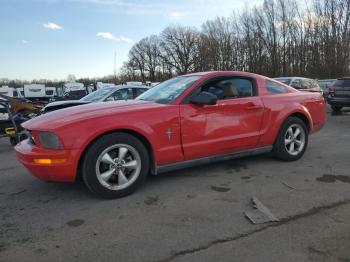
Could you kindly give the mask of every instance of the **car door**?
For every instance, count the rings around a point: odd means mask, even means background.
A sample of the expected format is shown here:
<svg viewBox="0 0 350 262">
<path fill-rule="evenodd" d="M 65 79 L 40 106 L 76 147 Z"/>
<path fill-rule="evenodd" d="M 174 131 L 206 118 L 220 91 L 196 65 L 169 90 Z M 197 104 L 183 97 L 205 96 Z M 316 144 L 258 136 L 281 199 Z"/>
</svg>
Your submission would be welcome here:
<svg viewBox="0 0 350 262">
<path fill-rule="evenodd" d="M 188 97 L 180 106 L 182 144 L 185 157 L 186 160 L 221 154 L 253 148 L 257 145 L 259 137 L 263 113 L 263 104 L 257 93 L 257 86 L 255 80 L 243 77 L 231 76 L 217 78 L 210 80 L 196 89 L 191 95 L 195 95 L 204 91 L 214 94 L 218 97 L 217 105 L 198 105 L 190 103 Z"/>
</svg>

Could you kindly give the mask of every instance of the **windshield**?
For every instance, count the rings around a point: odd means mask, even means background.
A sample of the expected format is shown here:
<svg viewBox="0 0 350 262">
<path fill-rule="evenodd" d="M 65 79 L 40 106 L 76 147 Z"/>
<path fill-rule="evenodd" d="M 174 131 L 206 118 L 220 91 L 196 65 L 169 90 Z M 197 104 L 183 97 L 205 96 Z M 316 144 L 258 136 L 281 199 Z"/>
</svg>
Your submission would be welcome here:
<svg viewBox="0 0 350 262">
<path fill-rule="evenodd" d="M 275 79 L 276 80 L 287 85 L 290 85 L 291 81 L 291 79 L 277 79 L 279 78 Z"/>
<path fill-rule="evenodd" d="M 154 87 L 137 97 L 137 100 L 141 100 L 152 101 L 159 103 L 168 104 L 172 102 L 177 98 L 188 88 L 196 81 L 201 77 L 199 76 L 183 76 L 179 77 L 176 77 L 163 82 Z"/>
<path fill-rule="evenodd" d="M 100 89 L 93 92 L 88 95 L 87 95 L 80 99 L 80 101 L 89 102 L 98 102 L 102 101 L 110 94 L 113 89 L 105 88 L 101 89 Z"/>
</svg>

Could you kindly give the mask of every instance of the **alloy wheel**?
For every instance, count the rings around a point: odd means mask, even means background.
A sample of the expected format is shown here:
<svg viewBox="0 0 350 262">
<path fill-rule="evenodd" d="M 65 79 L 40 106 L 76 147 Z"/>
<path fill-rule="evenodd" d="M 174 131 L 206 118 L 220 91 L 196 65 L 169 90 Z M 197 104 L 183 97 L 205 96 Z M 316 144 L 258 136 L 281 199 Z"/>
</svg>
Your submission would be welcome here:
<svg viewBox="0 0 350 262">
<path fill-rule="evenodd" d="M 100 184 L 107 188 L 111 190 L 120 190 L 126 188 L 135 182 L 139 175 L 141 171 L 141 159 L 140 155 L 135 148 L 129 145 L 125 144 L 117 144 L 109 147 L 104 150 L 99 156 L 96 163 L 96 174 Z"/>
<path fill-rule="evenodd" d="M 305 146 L 305 132 L 303 128 L 298 124 L 292 124 L 287 130 L 285 136 L 285 147 L 288 153 L 291 155 L 295 156 L 302 152 Z"/>
</svg>

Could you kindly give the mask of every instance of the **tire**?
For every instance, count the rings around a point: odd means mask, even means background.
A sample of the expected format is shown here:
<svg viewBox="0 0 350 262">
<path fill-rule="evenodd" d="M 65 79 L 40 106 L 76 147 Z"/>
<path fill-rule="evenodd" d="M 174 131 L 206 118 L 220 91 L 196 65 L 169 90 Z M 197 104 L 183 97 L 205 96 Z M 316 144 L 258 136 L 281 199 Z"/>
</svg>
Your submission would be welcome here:
<svg viewBox="0 0 350 262">
<path fill-rule="evenodd" d="M 149 156 L 146 148 L 142 142 L 133 136 L 125 133 L 112 133 L 98 138 L 88 149 L 82 162 L 82 174 L 83 180 L 87 187 L 94 193 L 104 198 L 112 199 L 113 198 L 120 198 L 128 195 L 134 192 L 145 180 L 149 171 Z"/>
<path fill-rule="evenodd" d="M 333 106 L 335 105 L 331 106 L 331 107 L 333 111 L 334 112 L 339 113 L 341 111 L 342 107 L 343 106 Z"/>
<path fill-rule="evenodd" d="M 273 153 L 275 157 L 281 160 L 286 161 L 296 161 L 302 157 L 307 147 L 308 143 L 308 130 L 305 123 L 301 119 L 294 117 L 289 117 L 284 123 L 281 128 L 278 135 L 273 148 Z M 295 136 L 297 128 L 299 130 L 299 134 Z"/>
<path fill-rule="evenodd" d="M 18 142 L 18 140 L 17 136 L 14 136 L 9 138 L 10 143 L 12 146 L 16 146 Z"/>
</svg>

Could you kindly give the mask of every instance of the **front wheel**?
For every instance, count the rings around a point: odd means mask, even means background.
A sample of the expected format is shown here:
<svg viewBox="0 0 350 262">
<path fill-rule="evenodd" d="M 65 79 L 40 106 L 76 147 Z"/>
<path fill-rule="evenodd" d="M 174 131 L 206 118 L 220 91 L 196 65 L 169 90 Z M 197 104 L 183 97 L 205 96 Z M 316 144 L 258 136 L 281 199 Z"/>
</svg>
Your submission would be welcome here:
<svg viewBox="0 0 350 262">
<path fill-rule="evenodd" d="M 143 143 L 133 136 L 128 134 L 120 133 L 114 133 L 103 136 L 94 142 L 89 148 L 82 162 L 82 171 L 83 179 L 86 185 L 91 191 L 100 196 L 106 198 L 119 198 L 130 194 L 136 190 L 144 181 L 149 171 L 149 158 L 148 153 Z"/>
<path fill-rule="evenodd" d="M 300 159 L 303 155 L 307 147 L 308 143 L 308 130 L 305 124 L 301 119 L 294 117 L 289 117 L 285 122 L 281 128 L 277 138 L 274 145 L 273 152 L 276 157 L 284 161 L 294 161 Z"/>
</svg>

